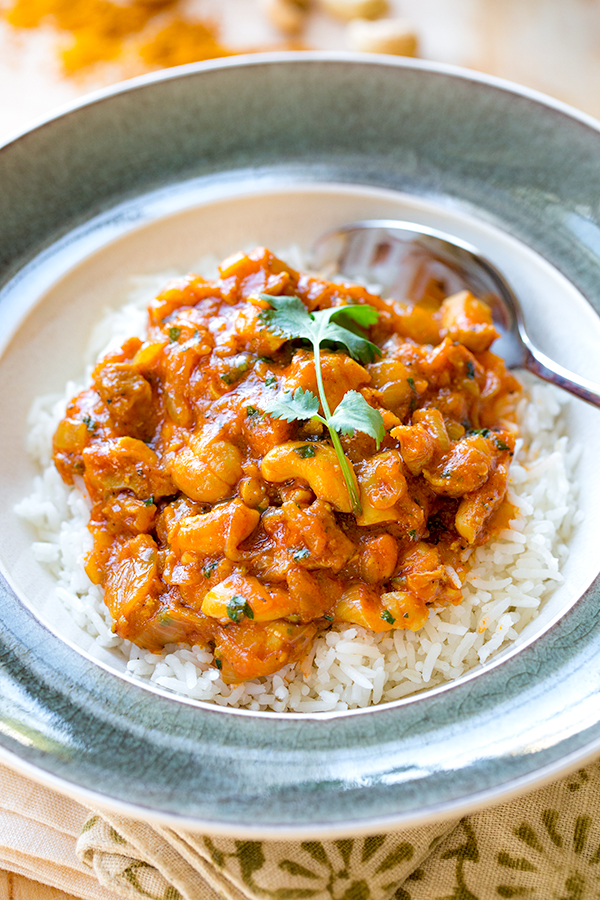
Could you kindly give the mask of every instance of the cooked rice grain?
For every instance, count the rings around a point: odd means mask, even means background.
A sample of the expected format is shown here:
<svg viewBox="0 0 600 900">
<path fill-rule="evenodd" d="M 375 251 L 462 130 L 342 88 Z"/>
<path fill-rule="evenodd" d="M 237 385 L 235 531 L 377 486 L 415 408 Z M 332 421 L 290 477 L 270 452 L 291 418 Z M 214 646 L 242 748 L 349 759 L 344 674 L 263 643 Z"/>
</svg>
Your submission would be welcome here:
<svg viewBox="0 0 600 900">
<path fill-rule="evenodd" d="M 308 660 L 297 668 L 287 667 L 274 675 L 236 686 L 225 685 L 213 665 L 211 653 L 200 647 L 167 646 L 161 654 L 151 654 L 116 636 L 100 589 L 90 583 L 84 570 L 84 557 L 91 547 L 86 500 L 78 488 L 65 486 L 51 462 L 52 436 L 70 398 L 81 388 L 69 382 L 63 397 L 39 397 L 31 412 L 27 450 L 42 468 L 31 494 L 16 507 L 17 513 L 32 525 L 36 536 L 31 553 L 57 579 L 56 596 L 80 628 L 92 636 L 98 645 L 125 659 L 130 677 L 199 701 L 256 710 L 315 712 L 351 709 L 394 700 L 445 683 L 486 662 L 508 644 L 538 615 L 542 603 L 563 580 L 560 570 L 568 554 L 567 544 L 580 518 L 576 505 L 575 470 L 579 451 L 568 446 L 561 409 L 569 400 L 560 392 L 528 379 L 526 393 L 516 406 L 521 435 L 510 472 L 509 499 L 518 511 L 515 519 L 494 541 L 473 551 L 471 568 L 463 587 L 463 601 L 458 607 L 431 608 L 428 621 L 420 633 L 398 630 L 376 634 L 357 626 L 337 625 L 318 638 Z M 130 334 L 143 332 L 145 317 L 141 312 L 153 288 L 162 285 L 162 279 L 141 279 L 133 304 L 106 317 L 95 332 L 95 353 L 108 342 L 117 347 Z"/>
</svg>

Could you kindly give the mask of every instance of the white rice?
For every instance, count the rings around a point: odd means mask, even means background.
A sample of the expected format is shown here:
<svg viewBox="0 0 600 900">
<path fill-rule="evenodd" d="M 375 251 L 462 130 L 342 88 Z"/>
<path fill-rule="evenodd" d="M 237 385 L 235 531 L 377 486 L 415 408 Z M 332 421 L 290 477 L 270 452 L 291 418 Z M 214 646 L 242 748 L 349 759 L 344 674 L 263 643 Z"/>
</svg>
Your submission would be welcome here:
<svg viewBox="0 0 600 900">
<path fill-rule="evenodd" d="M 88 505 L 80 488 L 65 486 L 51 461 L 52 436 L 70 398 L 83 387 L 69 382 L 63 396 L 40 397 L 32 407 L 27 450 L 42 468 L 31 494 L 16 507 L 18 514 L 34 527 L 37 539 L 32 546 L 33 556 L 56 577 L 56 596 L 80 628 L 93 637 L 98 645 L 127 660 L 127 671 L 132 677 L 193 699 L 255 710 L 310 712 L 351 709 L 394 700 L 448 682 L 485 663 L 511 643 L 538 614 L 543 603 L 563 579 L 560 571 L 568 553 L 568 542 L 579 519 L 574 473 L 579 450 L 569 448 L 561 409 L 569 401 L 563 393 L 527 379 L 525 396 L 518 402 L 517 417 L 521 433 L 510 474 L 508 499 L 519 510 L 516 519 L 493 541 L 473 551 L 470 570 L 463 586 L 463 600 L 457 607 L 431 608 L 427 624 L 418 632 L 398 630 L 376 634 L 357 626 L 336 625 L 317 639 L 309 657 L 300 668 L 287 667 L 276 674 L 236 686 L 226 686 L 212 663 L 212 653 L 199 647 L 167 646 L 161 654 L 149 653 L 114 635 L 100 588 L 91 584 L 84 570 L 84 557 L 93 544 L 86 526 L 89 518 Z M 90 363 L 107 344 L 117 348 L 128 335 L 144 333 L 146 301 L 165 283 L 163 277 L 138 280 L 129 305 L 105 317 L 94 334 Z M 458 573 L 448 568 L 450 577 L 459 586 Z"/>
</svg>

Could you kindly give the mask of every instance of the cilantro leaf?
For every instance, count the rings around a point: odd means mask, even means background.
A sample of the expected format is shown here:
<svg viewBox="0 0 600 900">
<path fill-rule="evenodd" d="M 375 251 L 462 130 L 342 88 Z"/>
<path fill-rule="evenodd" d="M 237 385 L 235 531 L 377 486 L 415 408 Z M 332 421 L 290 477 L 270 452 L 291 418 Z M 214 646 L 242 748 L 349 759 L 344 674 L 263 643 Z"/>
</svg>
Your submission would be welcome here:
<svg viewBox="0 0 600 900">
<path fill-rule="evenodd" d="M 379 314 L 375 309 L 366 305 L 348 305 L 331 308 L 310 313 L 298 297 L 261 295 L 270 306 L 260 312 L 259 321 L 269 331 L 289 339 L 301 339 L 310 342 L 313 347 L 318 397 L 298 387 L 294 393 L 287 392 L 266 407 L 265 411 L 273 417 L 291 421 L 315 418 L 327 427 L 341 468 L 353 510 L 357 516 L 362 512 L 359 496 L 352 475 L 351 466 L 344 454 L 338 433 L 353 434 L 358 430 L 372 436 L 379 446 L 385 434 L 383 419 L 380 413 L 371 407 L 357 391 L 348 391 L 332 416 L 324 388 L 320 349 L 323 343 L 340 346 L 353 358 L 362 363 L 372 362 L 382 351 L 360 333 L 360 329 L 376 323 Z M 319 407 L 323 408 L 323 417 L 319 413 Z"/>
<path fill-rule="evenodd" d="M 353 332 L 334 323 L 330 323 L 327 328 L 325 337 L 321 340 L 343 344 L 348 351 L 350 356 L 359 362 L 363 363 L 374 362 L 377 355 L 381 355 L 380 349 L 374 344 L 365 338 Z"/>
<path fill-rule="evenodd" d="M 366 305 L 350 305 L 334 307 L 310 313 L 299 298 L 261 294 L 261 298 L 269 303 L 271 308 L 261 312 L 259 320 L 268 330 L 290 339 L 305 339 L 318 346 L 326 341 L 341 345 L 359 362 L 371 362 L 382 352 L 377 346 L 354 330 L 356 326 L 366 327 L 376 323 L 378 316 L 377 310 Z M 333 322 L 334 317 L 338 322 Z"/>
<path fill-rule="evenodd" d="M 383 419 L 380 412 L 369 405 L 363 396 L 356 391 L 348 391 L 345 395 L 328 422 L 329 427 L 333 428 L 338 432 L 345 435 L 353 435 L 357 430 L 375 438 L 378 448 L 385 435 L 385 429 Z"/>
<path fill-rule="evenodd" d="M 262 293 L 259 297 L 269 303 L 269 308 L 261 311 L 258 318 L 260 324 L 264 325 L 271 333 L 278 334 L 289 339 L 302 338 L 312 341 L 314 334 L 314 320 L 300 299 L 294 296 L 273 296 Z"/>
<path fill-rule="evenodd" d="M 312 392 L 304 390 L 299 386 L 293 393 L 288 391 L 276 396 L 273 400 L 265 405 L 265 412 L 269 413 L 273 418 L 280 419 L 290 422 L 297 420 L 310 419 L 319 413 L 319 400 Z"/>
</svg>

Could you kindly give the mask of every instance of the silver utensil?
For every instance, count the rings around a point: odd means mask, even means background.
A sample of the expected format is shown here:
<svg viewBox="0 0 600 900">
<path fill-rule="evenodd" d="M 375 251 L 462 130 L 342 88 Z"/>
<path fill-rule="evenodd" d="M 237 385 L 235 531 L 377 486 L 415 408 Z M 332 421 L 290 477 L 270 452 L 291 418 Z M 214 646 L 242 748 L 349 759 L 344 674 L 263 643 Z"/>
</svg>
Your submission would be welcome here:
<svg viewBox="0 0 600 900">
<path fill-rule="evenodd" d="M 493 320 L 501 336 L 494 345 L 494 351 L 503 358 L 508 368 L 524 368 L 545 380 L 600 408 L 600 385 L 572 373 L 551 359 L 533 344 L 527 332 L 520 303 L 504 277 L 476 248 L 463 241 L 431 228 L 408 222 L 382 219 L 358 221 L 324 234 L 313 244 L 311 264 L 318 270 L 331 274 L 338 273 L 351 280 L 377 285 L 377 293 L 403 300 L 417 300 L 431 279 L 439 283 L 446 296 L 467 288 L 491 307 Z"/>
</svg>

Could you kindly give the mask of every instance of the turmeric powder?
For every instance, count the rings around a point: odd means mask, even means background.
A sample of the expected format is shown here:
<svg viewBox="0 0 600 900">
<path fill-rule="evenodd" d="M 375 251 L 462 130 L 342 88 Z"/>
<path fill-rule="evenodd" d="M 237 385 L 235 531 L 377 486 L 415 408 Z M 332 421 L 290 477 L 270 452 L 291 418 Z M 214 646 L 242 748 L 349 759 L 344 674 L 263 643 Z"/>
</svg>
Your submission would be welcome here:
<svg viewBox="0 0 600 900">
<path fill-rule="evenodd" d="M 64 74 L 73 75 L 97 64 L 121 59 L 131 51 L 144 68 L 165 67 L 231 55 L 231 51 L 219 44 L 215 27 L 207 23 L 188 21 L 176 15 L 182 0 L 127 0 L 121 3 L 110 0 L 15 0 L 1 13 L 11 25 L 18 28 L 35 28 L 48 23 L 71 38 L 70 46 L 59 50 Z"/>
<path fill-rule="evenodd" d="M 206 25 L 200 22 L 191 22 L 180 19 L 175 19 L 158 33 L 152 40 L 141 46 L 139 51 L 141 58 L 148 66 L 165 68 L 204 60 L 232 55 L 232 52 L 219 44 L 212 30 Z"/>
</svg>

